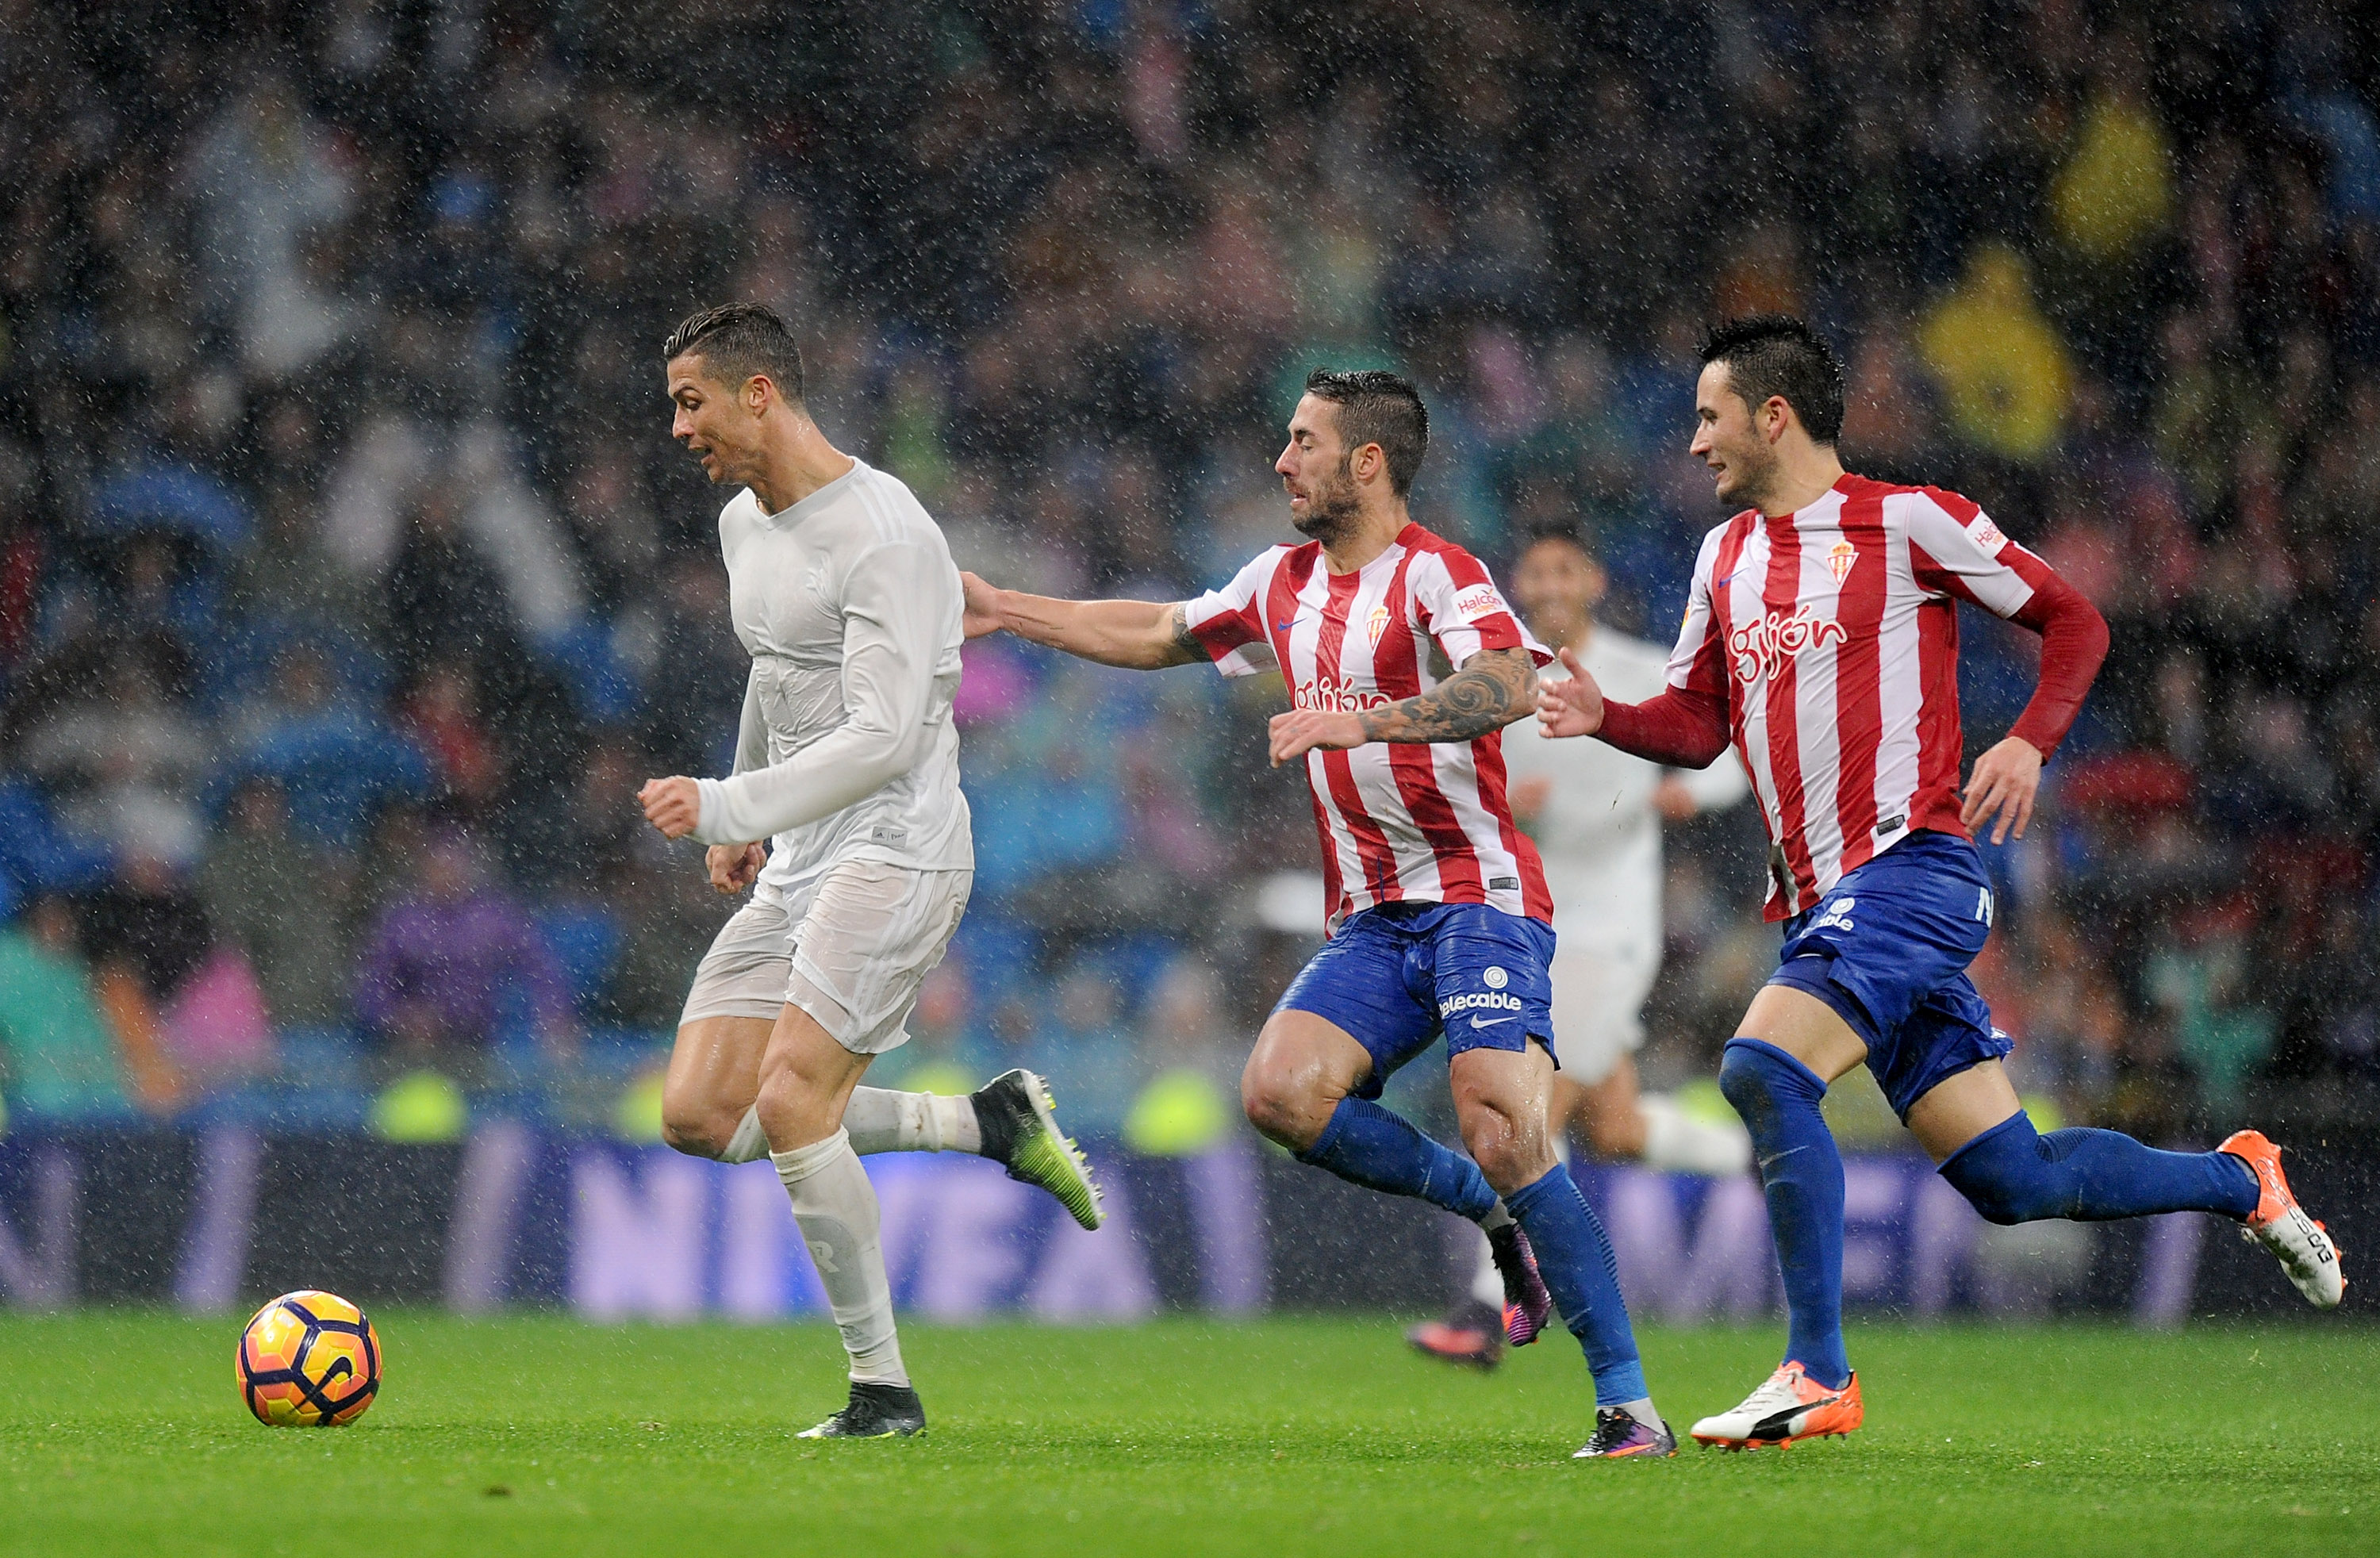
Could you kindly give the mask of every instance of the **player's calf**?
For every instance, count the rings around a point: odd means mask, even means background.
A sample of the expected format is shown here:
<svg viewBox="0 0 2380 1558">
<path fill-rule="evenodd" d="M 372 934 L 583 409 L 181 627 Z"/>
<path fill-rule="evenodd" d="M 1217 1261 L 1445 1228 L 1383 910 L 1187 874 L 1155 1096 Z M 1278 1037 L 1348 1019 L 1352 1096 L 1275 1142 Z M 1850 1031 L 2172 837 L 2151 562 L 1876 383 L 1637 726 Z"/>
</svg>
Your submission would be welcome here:
<svg viewBox="0 0 2380 1558">
<path fill-rule="evenodd" d="M 2257 1176 L 2238 1154 L 2228 1152 L 2174 1152 L 2156 1150 L 2115 1131 L 2078 1126 L 2041 1135 L 2028 1116 L 2021 1112 L 1979 1135 L 1945 1159 L 1937 1171 L 1989 1221 L 2002 1226 L 2046 1219 L 2099 1221 L 2181 1211 L 2205 1211 L 2242 1219 L 2257 1209 Z"/>
<path fill-rule="evenodd" d="M 1243 1104 L 1252 1124 L 1270 1139 L 1291 1150 L 1299 1160 L 1368 1188 L 1421 1199 L 1476 1223 L 1497 1215 L 1498 1199 L 1475 1162 L 1433 1140 L 1390 1110 L 1354 1093 L 1373 1069 L 1370 1055 L 1343 1030 L 1307 1012 L 1283 1009 L 1268 1022 L 1243 1073 Z"/>
</svg>

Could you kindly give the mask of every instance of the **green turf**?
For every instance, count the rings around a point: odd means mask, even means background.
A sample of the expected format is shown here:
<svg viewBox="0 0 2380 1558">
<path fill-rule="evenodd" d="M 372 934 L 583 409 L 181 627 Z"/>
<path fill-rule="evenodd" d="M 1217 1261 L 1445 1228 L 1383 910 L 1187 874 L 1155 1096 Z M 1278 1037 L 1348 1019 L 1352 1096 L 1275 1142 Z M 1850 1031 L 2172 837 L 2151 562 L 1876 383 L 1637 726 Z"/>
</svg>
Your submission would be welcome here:
<svg viewBox="0 0 2380 1558">
<path fill-rule="evenodd" d="M 840 1402 L 834 1336 L 823 1327 L 597 1328 L 551 1317 L 473 1321 L 392 1310 L 377 1315 L 389 1363 L 383 1396 L 357 1426 L 336 1430 L 267 1430 L 249 1420 L 231 1382 L 232 1322 L 139 1313 L 0 1318 L 0 1552 L 71 1554 L 471 1553 L 853 1555 L 1581 1552 L 1779 1554 L 2120 1552 L 2336 1554 L 2380 1550 L 2380 1330 L 2320 1322 L 2145 1335 L 2113 1327 L 1856 1329 L 1871 1426 L 1854 1439 L 1736 1456 L 1690 1450 L 1672 1463 L 1572 1464 L 1589 1419 L 1576 1350 L 1550 1339 L 1487 1378 L 1406 1355 L 1387 1321 L 1305 1320 L 1100 1330 L 906 1328 L 905 1345 L 934 1424 L 922 1441 L 817 1445 L 790 1436 Z M 1771 1331 L 1650 1332 L 1646 1362 L 1664 1408 L 1682 1418 L 1731 1404 L 1774 1360 Z"/>
</svg>

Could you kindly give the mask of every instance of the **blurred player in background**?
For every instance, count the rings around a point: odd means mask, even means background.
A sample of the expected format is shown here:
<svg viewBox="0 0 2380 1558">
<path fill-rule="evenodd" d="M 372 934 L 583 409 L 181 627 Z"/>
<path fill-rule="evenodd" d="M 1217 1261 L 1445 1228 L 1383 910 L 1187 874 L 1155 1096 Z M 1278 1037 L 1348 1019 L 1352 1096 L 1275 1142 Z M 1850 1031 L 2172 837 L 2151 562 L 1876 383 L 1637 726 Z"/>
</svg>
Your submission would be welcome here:
<svg viewBox="0 0 2380 1558">
<path fill-rule="evenodd" d="M 1832 347 L 1797 319 L 1766 315 L 1720 325 L 1705 343 L 1691 452 L 1710 469 L 1720 501 L 1748 505 L 1705 538 L 1664 691 L 1639 704 L 1610 701 L 1581 660 L 1565 653 L 1572 679 L 1546 686 L 1541 720 L 1554 736 L 1591 736 L 1652 761 L 1701 768 L 1733 745 L 1750 775 L 1771 836 L 1769 919 L 1784 921 L 1779 968 L 1725 1048 L 1719 1084 L 1751 1129 L 1789 1300 L 1785 1361 L 1737 1407 L 1694 1424 L 1696 1441 L 1739 1450 L 1856 1430 L 1864 1413 L 1840 1326 L 1845 1175 L 1819 1104 L 1830 1083 L 1863 1062 L 1945 1179 L 1993 1223 L 2112 1219 L 2198 1209 L 2237 1219 L 2316 1307 L 2336 1306 L 2344 1290 L 2336 1247 L 2290 1194 L 2275 1145 L 2255 1130 L 2237 1132 L 2210 1153 L 2161 1152 L 2112 1130 L 2072 1128 L 2039 1135 L 2000 1064 L 2011 1048 L 1965 973 L 1992 926 L 1992 884 L 1968 830 L 1991 827 L 1994 843 L 2024 834 L 2043 768 L 2077 715 L 2108 644 L 2106 624 L 2087 601 L 1963 496 L 1936 489 L 1889 485 L 1846 473 L 1834 450 L 1845 404 L 1841 368 Z M 1981 755 L 1961 793 L 1956 609 L 1961 599 L 2027 627 L 2043 637 L 2038 688 L 2008 737 Z"/>
<path fill-rule="evenodd" d="M 1405 499 L 1427 444 L 1427 414 L 1412 385 L 1390 372 L 1314 373 L 1291 420 L 1289 444 L 1277 462 L 1304 544 L 1271 547 L 1221 589 L 1180 603 L 1060 601 L 1002 590 L 966 575 L 968 634 L 1002 630 L 1107 664 L 1151 669 L 1212 659 L 1227 676 L 1281 672 L 1294 706 L 1270 722 L 1271 761 L 1303 760 L 1321 835 L 1329 940 L 1288 989 L 1261 1031 L 1243 1076 L 1244 1105 L 1257 1128 L 1305 1162 L 1372 1188 L 1423 1199 L 1479 1223 L 1491 1242 L 1517 1325 L 1532 1336 L 1556 1304 L 1587 1354 L 1598 1408 L 1585 1459 L 1673 1454 L 1675 1442 L 1649 1398 L 1604 1231 L 1555 1154 L 1548 1114 L 1555 1073 L 1548 973 L 1552 907 L 1538 860 L 1507 805 L 1500 732 L 1535 700 L 1535 667 L 1551 657 L 1527 636 L 1478 561 L 1411 521 Z M 1376 1102 L 1388 1077 L 1442 1034 L 1468 1158 L 1443 1147 Z"/>
<path fill-rule="evenodd" d="M 663 1088 L 664 1134 L 680 1151 L 737 1162 L 769 1153 L 786 1188 L 850 1357 L 850 1403 L 803 1437 L 882 1437 L 920 1432 L 925 1415 L 901 1358 L 879 1235 L 879 1205 L 857 1154 L 891 1150 L 959 1150 L 994 1158 L 1016 1178 L 1049 1188 L 1086 1228 L 1100 1223 L 1099 1196 L 1079 1154 L 1059 1132 L 1040 1077 L 1014 1070 L 964 1099 L 857 1087 L 873 1057 L 901 1045 L 922 980 L 940 961 L 966 906 L 973 869 L 970 812 L 960 787 L 952 703 L 960 677 L 962 587 L 941 530 L 903 482 L 832 448 L 806 411 L 799 348 L 780 317 L 758 304 L 730 304 L 690 316 L 664 347 L 674 432 L 715 483 L 742 488 L 719 520 L 735 634 L 752 657 L 733 774 L 726 779 L 652 779 L 638 794 L 650 822 L 666 836 L 701 839 L 714 886 L 754 895 L 722 929 L 694 978 Z"/>
<path fill-rule="evenodd" d="M 1644 1042 L 1642 1007 L 1659 970 L 1663 939 L 1661 825 L 1739 802 L 1750 789 L 1740 764 L 1725 761 L 1699 772 L 1667 770 L 1603 744 L 1548 738 L 1536 722 L 1522 722 L 1506 733 L 1505 750 L 1512 810 L 1536 842 L 1553 900 L 1552 1017 L 1565 1064 L 1555 1077 L 1552 1110 L 1558 1152 L 1574 1126 L 1600 1159 L 1636 1160 L 1656 1170 L 1718 1175 L 1744 1172 L 1751 1164 L 1750 1138 L 1738 1124 L 1694 1120 L 1666 1096 L 1639 1094 L 1634 1054 Z M 1546 644 L 1576 654 L 1600 686 L 1624 698 L 1650 699 L 1663 687 L 1667 651 L 1597 623 L 1594 614 L 1609 585 L 1604 567 L 1576 535 L 1554 530 L 1529 541 L 1514 564 L 1511 588 L 1526 624 Z M 1469 1296 L 1444 1318 L 1415 1327 L 1406 1336 L 1415 1348 L 1451 1360 L 1492 1368 L 1506 1344 L 1501 1280 L 1483 1240 Z"/>
</svg>

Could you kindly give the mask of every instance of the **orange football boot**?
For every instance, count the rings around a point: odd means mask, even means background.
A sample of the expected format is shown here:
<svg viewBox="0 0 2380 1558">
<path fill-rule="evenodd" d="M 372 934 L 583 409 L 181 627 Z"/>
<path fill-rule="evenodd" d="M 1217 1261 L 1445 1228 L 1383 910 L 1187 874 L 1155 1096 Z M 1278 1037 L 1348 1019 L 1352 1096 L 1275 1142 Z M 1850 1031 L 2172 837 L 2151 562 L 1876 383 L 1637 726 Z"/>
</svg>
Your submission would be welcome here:
<svg viewBox="0 0 2380 1558">
<path fill-rule="evenodd" d="M 2341 1301 L 2345 1285 L 2339 1250 L 2323 1224 L 2307 1214 L 2290 1190 L 2281 1166 L 2279 1148 L 2258 1131 L 2242 1129 L 2224 1140 L 2217 1150 L 2241 1160 L 2256 1176 L 2259 1195 L 2257 1207 L 2242 1223 L 2242 1237 L 2267 1248 L 2302 1295 L 2317 1308 L 2331 1308 Z"/>
<path fill-rule="evenodd" d="M 1732 1450 L 1787 1445 L 1804 1439 L 1846 1435 L 1861 1427 L 1864 1414 L 1855 1372 L 1840 1390 L 1829 1388 L 1808 1377 L 1800 1363 L 1789 1361 L 1734 1409 L 1696 1421 L 1690 1433 L 1698 1443 Z"/>
</svg>

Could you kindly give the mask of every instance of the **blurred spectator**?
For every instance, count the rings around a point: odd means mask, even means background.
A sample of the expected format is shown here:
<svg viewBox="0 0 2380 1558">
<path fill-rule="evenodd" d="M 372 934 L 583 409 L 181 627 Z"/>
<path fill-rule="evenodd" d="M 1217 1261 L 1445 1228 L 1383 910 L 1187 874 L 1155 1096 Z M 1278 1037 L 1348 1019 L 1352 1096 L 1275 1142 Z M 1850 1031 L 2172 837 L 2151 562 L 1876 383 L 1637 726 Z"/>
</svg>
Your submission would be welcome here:
<svg viewBox="0 0 2380 1558">
<path fill-rule="evenodd" d="M 481 665 L 519 653 L 515 620 L 501 579 L 462 525 L 457 494 L 446 487 L 433 487 L 422 495 L 386 581 L 393 658 L 405 676 L 418 676 L 431 662 L 461 659 Z"/>
<path fill-rule="evenodd" d="M 131 1116 L 116 1046 L 92 992 L 90 969 L 79 950 L 72 908 L 61 898 L 47 895 L 34 900 L 13 924 L 0 931 L 0 1081 L 5 1081 L 7 1106 L 21 1123 L 67 1125 L 119 1121 Z"/>
<path fill-rule="evenodd" d="M 168 1114 L 196 1096 L 192 1084 L 212 1079 L 189 1076 L 177 1053 L 178 1020 L 187 996 L 212 1009 L 222 998 L 216 992 L 220 979 L 253 980 L 243 969 L 224 976 L 214 966 L 217 949 L 202 904 L 190 882 L 174 865 L 152 854 L 134 854 L 124 859 L 115 881 L 87 899 L 82 941 L 93 966 L 93 985 L 124 1054 L 136 1100 L 150 1114 Z M 195 1048 L 206 1072 L 232 1071 L 261 1061 L 270 1043 L 260 1020 L 235 1009 L 216 1034 L 211 1013 Z M 200 974 L 208 976 L 208 988 L 196 985 Z"/>
<path fill-rule="evenodd" d="M 344 937 L 343 901 L 348 873 L 335 858 L 294 832 L 283 787 L 270 777 L 243 781 L 229 797 L 222 826 L 199 873 L 198 887 L 209 919 L 225 943 L 241 951 L 254 968 L 266 1010 L 283 1027 L 323 1028 L 338 1024 L 345 1016 L 352 963 Z"/>
<path fill-rule="evenodd" d="M 2131 260 L 2164 229 L 2175 204 L 2173 157 L 2169 139 L 2149 103 L 2143 38 L 2127 30 L 2110 35 L 2103 44 L 2101 65 L 2070 151 L 2050 184 L 2048 209 L 2053 229 L 2061 241 L 2088 262 L 2105 265 Z"/>
<path fill-rule="evenodd" d="M 639 859 L 625 864 L 605 882 L 604 899 L 625 927 L 601 999 L 601 1011 L 608 1021 L 653 1035 L 674 1035 L 688 990 L 691 973 L 735 904 L 711 889 L 696 858 L 674 855 L 657 865 Z"/>
<path fill-rule="evenodd" d="M 576 1037 L 566 986 L 533 920 L 512 895 L 488 883 L 486 865 L 470 837 L 457 828 L 434 831 L 420 851 L 414 890 L 387 906 L 371 927 L 359 954 L 356 985 L 356 1008 L 390 1072 L 431 1068 L 474 1083 L 484 1078 L 490 1049 L 509 1036 L 534 1038 L 551 1050 L 565 1047 Z"/>
<path fill-rule="evenodd" d="M 284 480 L 268 488 L 259 543 L 237 560 L 228 589 L 235 622 L 251 625 L 284 620 L 318 633 L 346 634 L 376 644 L 385 636 L 384 598 L 364 576 L 346 566 L 323 546 L 316 495 L 300 482 Z M 280 403 L 272 408 L 271 416 L 304 418 L 307 414 Z M 309 423 L 306 438 L 314 436 Z"/>
<path fill-rule="evenodd" d="M 397 799 L 419 796 L 430 787 L 431 771 L 421 752 L 390 730 L 351 693 L 343 697 L 322 651 L 303 643 L 285 651 L 276 658 L 269 688 L 244 706 L 235 726 L 234 773 L 272 778 L 281 785 L 296 827 L 319 845 L 347 846 L 358 841 L 374 809 Z"/>
<path fill-rule="evenodd" d="M 2066 349 L 2034 301 L 2028 263 L 2010 246 L 1995 241 L 1975 247 L 1960 285 L 1930 311 L 1918 337 L 1925 362 L 1942 390 L 1951 428 L 1981 450 L 2016 460 L 2034 461 L 2052 452 L 2068 409 L 2071 375 Z"/>
<path fill-rule="evenodd" d="M 2209 1106 L 2222 1118 L 2238 1114 L 2245 1077 L 2271 1053 L 2277 1026 L 2274 1015 L 2258 1002 L 2259 989 L 2251 982 L 2245 919 L 2248 905 L 2235 903 L 2201 917 L 2196 923 L 2177 928 L 2176 938 L 2155 954 L 2148 968 L 2148 992 L 2173 1034 L 2181 1058 L 2191 1068 Z"/>
<path fill-rule="evenodd" d="M 1145 1077 L 1145 1065 L 1132 1037 L 1122 1024 L 1121 993 L 1112 972 L 1088 956 L 1069 967 L 1056 980 L 1053 997 L 1047 1004 L 1040 1041 L 1051 1055 L 1052 1073 L 1064 1076 L 1069 1117 L 1084 1134 L 1112 1138 L 1121 1132 L 1134 1098 Z"/>
<path fill-rule="evenodd" d="M 1225 1025 L 1215 972 L 1192 957 L 1178 957 L 1167 966 L 1145 1001 L 1139 1046 L 1146 1077 L 1123 1122 L 1123 1141 L 1135 1151 L 1166 1156 L 1191 1155 L 1209 1150 L 1235 1128 L 1240 1115 L 1238 1077 L 1245 1056 L 1246 1041 Z"/>
<path fill-rule="evenodd" d="M 102 677 L 89 697 L 58 709 L 24 734 L 18 758 L 27 771 L 49 784 L 58 795 L 61 813 L 69 825 L 128 850 L 189 861 L 200 852 L 201 825 L 192 788 L 210 756 L 206 740 L 193 721 L 170 699 L 141 655 L 120 650 L 106 657 Z"/>
<path fill-rule="evenodd" d="M 948 1095 L 971 1091 L 998 1073 L 987 1067 L 966 1032 L 978 994 L 963 960 L 952 957 L 928 974 L 906 1026 L 911 1040 L 870 1070 L 871 1084 Z M 886 1080 L 875 1080 L 880 1070 Z"/>
<path fill-rule="evenodd" d="M 235 308 L 232 323 L 258 369 L 275 374 L 301 367 L 334 342 L 342 330 L 337 296 L 322 296 L 310 286 L 304 250 L 309 233 L 346 211 L 353 192 L 321 128 L 307 116 L 297 86 L 277 70 L 259 69 L 199 145 L 195 171 L 204 237 L 198 250 L 212 266 L 213 295 Z"/>
<path fill-rule="evenodd" d="M 1236 1097 L 1238 1080 L 1247 1053 L 1248 1038 L 1235 1029 L 1222 1008 L 1220 982 L 1214 969 L 1195 956 L 1182 955 L 1168 962 L 1147 996 L 1142 1021 L 1144 1059 L 1150 1067 L 1191 1071 Z"/>
<path fill-rule="evenodd" d="M 659 621 L 649 679 L 652 690 L 643 704 L 641 735 L 661 773 L 722 775 L 731 766 L 750 662 L 728 623 L 726 580 L 712 543 L 712 554 L 680 555 L 657 582 Z"/>
<path fill-rule="evenodd" d="M 429 761 L 443 789 L 468 816 L 484 817 L 503 782 L 502 758 L 492 734 L 480 719 L 477 681 L 468 660 L 442 655 L 423 665 L 403 701 L 401 719 L 405 729 Z"/>
</svg>

